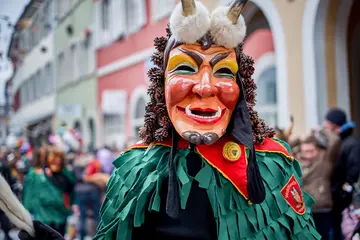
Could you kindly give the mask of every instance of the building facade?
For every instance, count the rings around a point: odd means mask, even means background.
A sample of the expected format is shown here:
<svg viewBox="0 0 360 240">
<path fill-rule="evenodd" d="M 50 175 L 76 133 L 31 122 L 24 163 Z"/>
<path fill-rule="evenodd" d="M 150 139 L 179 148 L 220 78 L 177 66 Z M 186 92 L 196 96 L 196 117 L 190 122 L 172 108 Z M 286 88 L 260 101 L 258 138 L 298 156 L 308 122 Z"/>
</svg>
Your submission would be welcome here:
<svg viewBox="0 0 360 240">
<path fill-rule="evenodd" d="M 55 25 L 54 18 L 54 8 L 53 1 L 32 1 L 26 6 L 15 27 L 8 52 L 9 57 L 13 60 L 14 72 L 11 81 L 11 89 L 13 98 L 12 102 L 13 106 L 9 121 L 10 133 L 20 134 L 29 137 L 30 141 L 37 141 L 42 139 L 40 136 L 46 137 L 46 133 L 51 130 L 53 117 L 55 112 L 55 90 L 53 29 Z"/>
<path fill-rule="evenodd" d="M 51 11 L 45 11 L 55 17 L 55 23 L 51 25 L 53 30 L 38 30 L 37 15 L 28 9 L 19 20 L 26 19 L 26 27 L 18 28 L 15 35 L 10 53 L 17 66 L 12 81 L 14 112 L 10 122 L 13 127 L 17 126 L 24 127 L 40 121 L 44 118 L 54 115 L 53 130 L 65 123 L 69 127 L 79 129 L 88 144 L 92 143 L 99 147 L 106 145 L 122 148 L 138 140 L 138 131 L 142 124 L 145 107 L 148 98 L 146 90 L 148 85 L 147 70 L 153 66 L 150 60 L 153 49 L 153 38 L 164 35 L 171 12 L 178 0 L 57 0 L 43 1 L 37 0 L 30 3 L 40 2 L 43 9 L 48 1 Z M 360 1 L 320 0 L 250 0 L 245 9 L 243 14 L 247 24 L 247 36 L 244 43 L 244 52 L 254 58 L 256 68 L 254 78 L 258 86 L 257 110 L 270 126 L 287 127 L 292 114 L 295 120 L 294 132 L 300 134 L 321 123 L 328 107 L 342 107 L 360 127 L 360 70 L 359 66 L 360 46 L 360 15 L 356 14 L 360 9 Z M 201 0 L 211 10 L 220 5 L 230 4 L 231 0 Z M 36 93 L 37 86 L 46 86 L 44 92 Z M 360 130 L 358 126 L 356 134 L 360 137 Z M 50 76 L 44 81 L 42 76 Z"/>
<path fill-rule="evenodd" d="M 56 130 L 61 126 L 76 129 L 81 135 L 86 148 L 89 145 L 95 146 L 96 130 L 96 93 L 97 85 L 95 71 L 95 52 L 93 26 L 93 0 L 79 0 L 75 1 L 64 0 L 60 1 L 56 1 L 55 8 L 56 14 L 60 20 L 54 34 L 56 70 Z"/>
<path fill-rule="evenodd" d="M 357 1 L 321 0 L 308 1 L 288 0 L 275 0 L 271 1 L 251 0 L 244 11 L 244 16 L 248 26 L 247 36 L 243 51 L 254 58 L 256 69 L 254 78 L 258 85 L 257 110 L 269 125 L 285 128 L 289 123 L 291 114 L 295 120 L 295 133 L 299 134 L 321 123 L 328 107 L 342 107 L 356 123 L 360 126 L 360 117 L 359 82 L 358 58 L 359 18 L 355 13 L 359 8 Z M 137 132 L 141 124 L 145 106 L 147 81 L 146 72 L 151 65 L 149 58 L 152 52 L 152 38 L 163 35 L 170 14 L 177 1 L 173 0 L 149 0 L 139 1 L 110 0 L 96 2 L 97 40 L 98 116 L 101 132 L 100 143 L 111 144 L 112 140 L 123 146 L 137 139 Z M 210 10 L 220 5 L 230 4 L 231 0 L 210 0 L 202 1 Z"/>
</svg>

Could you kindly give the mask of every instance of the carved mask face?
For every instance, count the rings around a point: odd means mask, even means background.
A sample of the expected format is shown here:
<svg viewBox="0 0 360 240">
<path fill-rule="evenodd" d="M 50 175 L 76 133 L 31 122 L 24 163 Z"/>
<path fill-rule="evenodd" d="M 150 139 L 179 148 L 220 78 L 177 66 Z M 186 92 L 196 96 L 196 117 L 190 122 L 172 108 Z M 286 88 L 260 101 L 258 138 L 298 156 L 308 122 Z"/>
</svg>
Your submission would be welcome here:
<svg viewBox="0 0 360 240">
<path fill-rule="evenodd" d="M 183 44 L 171 50 L 165 74 L 165 93 L 167 110 L 173 125 L 178 133 L 187 140 L 195 144 L 211 144 L 224 135 L 239 97 L 240 91 L 238 84 L 236 82 L 236 75 L 238 71 L 238 65 L 235 50 L 214 45 L 207 50 L 203 50 L 199 44 Z"/>
</svg>

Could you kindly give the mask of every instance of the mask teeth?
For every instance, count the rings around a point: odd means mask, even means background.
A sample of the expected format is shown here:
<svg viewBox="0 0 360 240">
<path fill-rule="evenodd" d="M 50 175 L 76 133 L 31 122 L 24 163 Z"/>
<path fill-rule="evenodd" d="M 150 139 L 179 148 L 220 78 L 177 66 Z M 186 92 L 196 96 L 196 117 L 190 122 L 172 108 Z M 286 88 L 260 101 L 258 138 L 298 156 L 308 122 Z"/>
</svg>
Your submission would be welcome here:
<svg viewBox="0 0 360 240">
<path fill-rule="evenodd" d="M 219 118 L 221 116 L 222 112 L 221 108 L 219 107 L 218 106 L 218 111 L 212 116 L 202 116 L 194 114 L 192 112 L 190 109 L 191 105 L 189 104 L 185 109 L 186 116 L 187 115 L 192 117 L 203 118 Z"/>
</svg>

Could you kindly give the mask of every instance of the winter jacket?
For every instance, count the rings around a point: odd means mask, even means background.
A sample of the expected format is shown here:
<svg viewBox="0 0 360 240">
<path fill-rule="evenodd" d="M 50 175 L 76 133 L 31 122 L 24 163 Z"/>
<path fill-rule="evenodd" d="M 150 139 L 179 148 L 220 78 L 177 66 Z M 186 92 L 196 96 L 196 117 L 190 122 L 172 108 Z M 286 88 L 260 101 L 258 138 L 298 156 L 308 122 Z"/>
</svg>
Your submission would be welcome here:
<svg viewBox="0 0 360 240">
<path fill-rule="evenodd" d="M 352 192 L 347 192 L 343 190 L 343 184 L 347 183 L 352 186 L 356 183 L 359 177 L 360 169 L 360 141 L 351 135 L 351 131 L 347 131 L 340 135 L 341 139 L 341 145 L 339 159 L 337 160 L 335 168 L 333 172 L 332 179 L 332 190 L 333 198 L 336 203 L 340 209 L 349 206 L 352 200 Z"/>
</svg>

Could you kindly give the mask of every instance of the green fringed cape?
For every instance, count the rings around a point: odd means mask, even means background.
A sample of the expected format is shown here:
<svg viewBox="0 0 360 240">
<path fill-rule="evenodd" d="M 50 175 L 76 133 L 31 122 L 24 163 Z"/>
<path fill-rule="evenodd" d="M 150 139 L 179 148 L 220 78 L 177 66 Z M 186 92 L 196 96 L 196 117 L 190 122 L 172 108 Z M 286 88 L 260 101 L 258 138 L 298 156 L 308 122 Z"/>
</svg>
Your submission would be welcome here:
<svg viewBox="0 0 360 240">
<path fill-rule="evenodd" d="M 271 240 L 292 239 L 306 240 L 322 238 L 317 232 L 311 214 L 311 206 L 314 202 L 310 195 L 303 191 L 303 199 L 306 205 L 304 213 L 298 214 L 286 201 L 281 191 L 293 175 L 301 186 L 301 171 L 298 162 L 287 155 L 285 150 L 290 151 L 286 143 L 275 140 L 284 149 L 284 153 L 271 149 L 267 150 L 265 145 L 256 149 L 256 155 L 260 171 L 265 183 L 266 193 L 266 200 L 260 204 L 251 205 L 226 177 L 209 163 L 209 159 L 205 159 L 201 151 L 197 150 L 203 160 L 202 168 L 194 178 L 187 174 L 186 156 L 191 151 L 187 148 L 179 149 L 175 158 L 176 171 L 180 190 L 181 209 L 185 209 L 192 182 L 197 181 L 200 187 L 206 189 L 213 211 L 217 226 L 218 240 L 265 239 Z M 108 183 L 108 188 L 105 200 L 101 208 L 101 221 L 94 239 L 119 240 L 131 240 L 132 228 L 141 226 L 144 222 L 145 211 L 159 211 L 161 202 L 159 196 L 161 185 L 168 175 L 168 161 L 171 148 L 165 144 L 159 143 L 148 150 L 144 147 L 134 147 L 124 152 L 119 158 L 114 161 L 115 169 Z"/>
<path fill-rule="evenodd" d="M 24 207 L 32 214 L 34 219 L 42 222 L 48 225 L 51 223 L 62 224 L 66 222 L 68 216 L 72 214 L 71 208 L 66 207 L 64 203 L 63 195 L 62 191 L 52 184 L 45 175 L 43 169 L 36 168 L 31 168 L 27 174 L 25 178 L 24 185 L 24 189 L 22 198 Z M 76 182 L 73 174 L 65 168 L 63 172 L 72 182 Z M 70 197 L 70 204 L 74 204 L 75 199 L 74 193 Z"/>
</svg>

